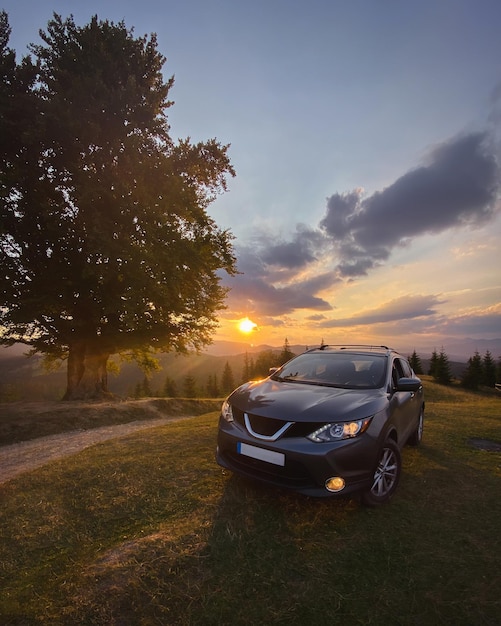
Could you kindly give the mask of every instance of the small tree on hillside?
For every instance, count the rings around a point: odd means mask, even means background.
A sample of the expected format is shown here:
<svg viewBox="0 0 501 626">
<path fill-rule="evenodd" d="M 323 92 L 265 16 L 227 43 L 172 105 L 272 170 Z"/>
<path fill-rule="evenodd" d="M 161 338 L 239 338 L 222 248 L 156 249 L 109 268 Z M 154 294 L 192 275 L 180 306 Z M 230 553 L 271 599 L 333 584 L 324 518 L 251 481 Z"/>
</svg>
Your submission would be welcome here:
<svg viewBox="0 0 501 626">
<path fill-rule="evenodd" d="M 243 383 L 249 381 L 251 378 L 254 365 L 252 359 L 250 359 L 248 354 L 246 351 L 244 358 L 244 365 L 242 370 L 242 374 L 241 381 Z"/>
<path fill-rule="evenodd" d="M 496 364 L 489 350 L 487 350 L 484 356 L 482 361 L 483 371 L 482 384 L 489 387 L 494 387 L 496 382 Z"/>
<path fill-rule="evenodd" d="M 410 358 L 409 357 L 409 362 L 415 374 L 419 375 L 424 373 L 420 357 L 419 356 L 416 352 L 416 350 L 414 350 Z"/>
<path fill-rule="evenodd" d="M 208 397 L 215 398 L 219 397 L 221 394 L 218 383 L 217 375 L 216 374 L 212 375 L 209 375 L 207 385 L 207 393 Z"/>
<path fill-rule="evenodd" d="M 474 390 L 477 390 L 483 379 L 484 372 L 481 357 L 478 351 L 476 351 L 473 356 L 468 359 L 467 367 L 461 379 L 461 385 L 466 388 Z"/>
<path fill-rule="evenodd" d="M 223 371 L 221 382 L 222 392 L 226 393 L 232 392 L 235 387 L 234 377 L 232 369 L 228 361 L 226 361 Z"/>
<path fill-rule="evenodd" d="M 291 359 L 295 356 L 293 352 L 291 351 L 289 342 L 287 338 L 285 338 L 285 341 L 281 352 L 278 358 L 278 359 L 277 363 L 281 365 L 285 363 Z"/>
<path fill-rule="evenodd" d="M 164 383 L 163 392 L 164 397 L 168 397 L 173 398 L 177 397 L 178 394 L 176 381 L 167 376 Z"/>
<path fill-rule="evenodd" d="M 439 383 L 445 385 L 451 384 L 452 378 L 450 367 L 449 360 L 443 348 L 442 348 L 437 360 L 433 375 L 434 380 Z"/>
<path fill-rule="evenodd" d="M 139 382 L 135 385 L 133 396 L 136 399 L 143 397 L 143 389 L 142 384 L 143 383 Z"/>
<path fill-rule="evenodd" d="M 183 381 L 183 385 L 184 397 L 189 398 L 193 398 L 197 397 L 196 384 L 195 378 L 190 375 L 186 375 Z"/>
<path fill-rule="evenodd" d="M 225 190 L 227 177 L 234 175 L 225 147 L 214 139 L 196 144 L 170 138 L 166 110 L 172 104 L 167 97 L 174 80 L 164 81 L 162 69 L 166 59 L 158 52 L 156 36 L 137 38 L 125 26 L 93 17 L 88 25 L 79 28 L 72 19 L 55 15 L 41 35 L 42 44 L 29 47 L 34 59 L 27 58 L 18 66 L 8 45 L 10 30 L 5 12 L 0 12 L 0 333 L 0 343 L 10 345 L 18 341 L 51 358 L 67 361 L 67 400 L 106 394 L 108 357 L 117 353 L 141 360 L 147 352 L 198 349 L 209 343 L 217 322 L 217 311 L 223 307 L 226 290 L 221 286 L 222 270 L 234 274 L 235 264 L 230 233 L 219 229 L 206 210 L 217 194 Z"/>
<path fill-rule="evenodd" d="M 150 379 L 146 376 L 144 376 L 142 383 L 142 397 L 151 397 L 153 396 L 152 387 L 151 389 Z"/>
<path fill-rule="evenodd" d="M 430 363 L 428 371 L 428 375 L 435 377 L 437 371 L 439 358 L 436 349 L 434 349 L 432 354 L 431 356 Z"/>
</svg>

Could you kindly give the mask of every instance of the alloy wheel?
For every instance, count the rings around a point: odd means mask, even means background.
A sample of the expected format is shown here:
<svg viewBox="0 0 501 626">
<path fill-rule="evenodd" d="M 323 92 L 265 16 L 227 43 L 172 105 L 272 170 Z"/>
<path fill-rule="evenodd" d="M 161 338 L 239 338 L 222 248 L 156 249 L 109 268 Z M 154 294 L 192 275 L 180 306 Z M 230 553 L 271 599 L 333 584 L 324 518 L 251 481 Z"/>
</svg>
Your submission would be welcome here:
<svg viewBox="0 0 501 626">
<path fill-rule="evenodd" d="M 384 498 L 389 495 L 390 495 L 398 479 L 399 473 L 399 468 L 398 457 L 394 450 L 388 447 L 385 447 L 382 452 L 381 458 L 375 472 L 373 485 L 371 489 L 371 493 L 378 498 Z"/>
</svg>

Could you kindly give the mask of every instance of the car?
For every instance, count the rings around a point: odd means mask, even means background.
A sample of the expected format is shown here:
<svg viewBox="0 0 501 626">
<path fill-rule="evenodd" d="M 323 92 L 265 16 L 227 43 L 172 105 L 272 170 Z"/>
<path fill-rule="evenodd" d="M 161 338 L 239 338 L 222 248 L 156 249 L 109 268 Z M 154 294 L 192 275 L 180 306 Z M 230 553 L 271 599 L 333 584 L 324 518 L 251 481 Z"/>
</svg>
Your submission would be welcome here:
<svg viewBox="0 0 501 626">
<path fill-rule="evenodd" d="M 263 380 L 247 382 L 232 392 L 223 402 L 218 426 L 216 460 L 219 465 L 239 475 L 315 497 L 349 495 L 357 494 L 366 506 L 376 506 L 387 502 L 393 495 L 399 482 L 402 467 L 401 452 L 404 444 L 419 445 L 423 435 L 425 401 L 422 382 L 414 373 L 407 359 L 396 351 L 385 346 L 322 345 L 296 356 L 280 367 L 270 369 L 270 375 Z"/>
</svg>

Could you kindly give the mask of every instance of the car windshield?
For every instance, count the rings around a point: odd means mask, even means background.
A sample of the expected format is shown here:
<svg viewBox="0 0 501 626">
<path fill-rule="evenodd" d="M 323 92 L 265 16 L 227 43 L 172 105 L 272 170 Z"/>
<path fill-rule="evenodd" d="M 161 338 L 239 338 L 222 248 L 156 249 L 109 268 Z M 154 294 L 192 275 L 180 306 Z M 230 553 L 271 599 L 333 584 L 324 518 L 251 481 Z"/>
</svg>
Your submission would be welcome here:
<svg viewBox="0 0 501 626">
<path fill-rule="evenodd" d="M 383 355 L 374 354 L 348 354 L 315 352 L 302 354 L 293 359 L 272 375 L 273 380 L 349 388 L 356 388 L 373 389 L 383 387 L 385 379 L 387 358 Z"/>
</svg>

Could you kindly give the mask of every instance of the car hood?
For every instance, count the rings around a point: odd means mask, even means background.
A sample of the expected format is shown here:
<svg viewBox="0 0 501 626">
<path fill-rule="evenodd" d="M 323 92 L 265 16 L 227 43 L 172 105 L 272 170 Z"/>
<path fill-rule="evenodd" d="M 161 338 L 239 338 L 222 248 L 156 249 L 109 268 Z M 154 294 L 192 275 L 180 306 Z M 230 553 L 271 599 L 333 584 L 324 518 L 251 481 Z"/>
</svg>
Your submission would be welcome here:
<svg viewBox="0 0 501 626">
<path fill-rule="evenodd" d="M 246 383 L 234 391 L 229 398 L 230 403 L 241 411 L 271 418 L 299 422 L 329 422 L 362 419 L 374 414 L 384 408 L 388 401 L 387 393 L 382 389 L 368 389 L 361 390 L 340 388 L 268 379 L 262 381 Z"/>
</svg>

